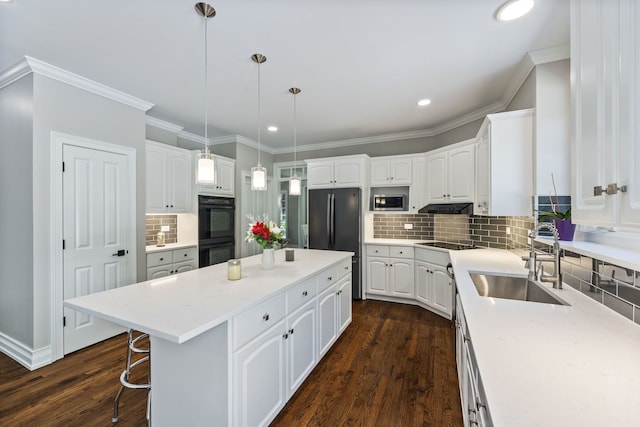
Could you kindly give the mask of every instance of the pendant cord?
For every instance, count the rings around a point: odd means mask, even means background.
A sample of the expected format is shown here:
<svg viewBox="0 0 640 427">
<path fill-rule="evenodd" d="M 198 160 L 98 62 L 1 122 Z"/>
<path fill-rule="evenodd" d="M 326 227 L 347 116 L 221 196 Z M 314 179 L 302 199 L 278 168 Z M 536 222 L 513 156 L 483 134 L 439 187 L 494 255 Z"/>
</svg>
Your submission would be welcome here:
<svg viewBox="0 0 640 427">
<path fill-rule="evenodd" d="M 258 165 L 260 165 L 261 147 L 261 76 L 260 72 L 261 66 L 259 61 L 258 63 Z"/>
<path fill-rule="evenodd" d="M 296 171 L 297 161 L 297 117 L 296 98 L 296 94 L 294 94 L 294 175 L 296 174 L 297 170 Z"/>
<path fill-rule="evenodd" d="M 205 155 L 209 155 L 208 144 L 208 104 L 207 100 L 208 84 L 208 42 L 207 31 L 208 27 L 207 23 L 208 19 L 205 13 L 205 32 L 204 30 L 205 38 L 204 42 L 205 48 L 205 52 L 204 59 L 205 57 L 204 66 L 204 73 L 205 71 L 204 80 L 204 86 L 205 114 L 204 121 L 205 127 L 204 131 L 205 145 Z"/>
</svg>

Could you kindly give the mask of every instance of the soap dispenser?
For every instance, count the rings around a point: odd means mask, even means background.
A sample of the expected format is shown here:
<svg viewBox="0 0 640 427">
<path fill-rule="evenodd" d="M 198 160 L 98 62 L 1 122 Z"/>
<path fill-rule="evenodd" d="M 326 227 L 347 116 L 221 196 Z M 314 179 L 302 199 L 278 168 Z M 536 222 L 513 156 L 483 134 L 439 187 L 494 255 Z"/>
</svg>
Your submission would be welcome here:
<svg viewBox="0 0 640 427">
<path fill-rule="evenodd" d="M 164 247 L 165 245 L 165 236 L 166 238 L 165 232 L 169 232 L 169 226 L 167 225 L 163 225 L 160 230 L 157 234 L 157 242 L 156 246 L 159 247 Z"/>
</svg>

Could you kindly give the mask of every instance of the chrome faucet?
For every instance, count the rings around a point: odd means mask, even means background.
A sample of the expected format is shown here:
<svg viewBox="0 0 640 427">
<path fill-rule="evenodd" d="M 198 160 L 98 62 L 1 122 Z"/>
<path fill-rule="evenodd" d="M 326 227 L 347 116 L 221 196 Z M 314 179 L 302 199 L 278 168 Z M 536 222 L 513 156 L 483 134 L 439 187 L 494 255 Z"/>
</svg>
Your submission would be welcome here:
<svg viewBox="0 0 640 427">
<path fill-rule="evenodd" d="M 558 232 L 553 224 L 546 222 L 540 222 L 529 235 L 530 241 L 530 252 L 529 256 L 523 256 L 522 259 L 526 262 L 525 267 L 528 267 L 529 272 L 528 279 L 533 281 L 552 282 L 553 288 L 562 289 L 561 256 L 561 251 L 559 243 Z M 534 245 L 534 240 L 538 233 L 541 229 L 546 229 L 552 232 L 554 237 L 553 252 L 551 255 L 537 253 Z M 550 261 L 554 263 L 554 271 L 552 276 L 544 276 L 544 271 L 542 267 L 542 262 Z M 538 273 L 538 263 L 543 274 Z"/>
</svg>

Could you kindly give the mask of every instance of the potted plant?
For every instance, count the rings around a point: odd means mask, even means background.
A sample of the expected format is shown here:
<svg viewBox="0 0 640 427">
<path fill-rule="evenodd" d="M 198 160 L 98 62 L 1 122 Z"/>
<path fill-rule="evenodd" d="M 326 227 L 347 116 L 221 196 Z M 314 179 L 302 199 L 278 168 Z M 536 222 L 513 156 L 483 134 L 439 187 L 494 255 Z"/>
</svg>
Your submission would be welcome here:
<svg viewBox="0 0 640 427">
<path fill-rule="evenodd" d="M 551 175 L 555 198 L 555 202 L 550 193 L 549 195 L 549 199 L 551 207 L 551 212 L 538 210 L 539 213 L 538 218 L 539 222 L 551 220 L 558 232 L 558 236 L 559 240 L 572 241 L 576 226 L 571 220 L 571 206 L 565 212 L 561 212 L 558 207 L 560 205 L 553 174 Z"/>
<path fill-rule="evenodd" d="M 263 269 L 272 269 L 274 266 L 274 249 L 277 249 L 285 245 L 286 243 L 283 237 L 283 231 L 272 221 L 270 221 L 266 215 L 263 219 L 258 218 L 257 220 L 250 216 L 249 217 L 251 223 L 249 226 L 245 240 L 248 241 L 255 240 L 263 249 L 262 261 L 261 263 Z"/>
</svg>

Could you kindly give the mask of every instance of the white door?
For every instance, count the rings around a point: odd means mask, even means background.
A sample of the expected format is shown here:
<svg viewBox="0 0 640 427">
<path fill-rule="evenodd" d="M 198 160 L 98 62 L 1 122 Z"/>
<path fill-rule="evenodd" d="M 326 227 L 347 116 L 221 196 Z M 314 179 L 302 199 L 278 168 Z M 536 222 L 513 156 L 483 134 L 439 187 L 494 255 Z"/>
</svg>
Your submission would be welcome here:
<svg viewBox="0 0 640 427">
<path fill-rule="evenodd" d="M 127 159 L 125 155 L 64 144 L 63 149 L 64 172 L 63 177 L 63 221 L 64 239 L 63 262 L 63 298 L 67 299 L 90 294 L 126 285 L 128 252 L 127 242 L 129 241 L 126 230 L 128 207 L 126 192 L 129 185 Z M 124 331 L 122 327 L 87 314 L 64 307 L 65 324 L 64 331 L 64 353 L 66 354 L 108 338 Z M 124 251 L 123 256 L 118 256 L 118 251 Z"/>
<path fill-rule="evenodd" d="M 287 342 L 288 360 L 287 399 L 293 394 L 312 370 L 316 364 L 317 347 L 317 336 L 316 334 L 317 328 L 316 301 L 311 301 L 287 320 L 287 325 L 288 340 Z"/>
<path fill-rule="evenodd" d="M 384 295 L 388 294 L 388 284 L 389 280 L 388 275 L 389 275 L 387 258 L 367 258 L 367 282 L 368 280 L 367 292 L 373 294 L 380 294 Z"/>
<path fill-rule="evenodd" d="M 447 202 L 472 202 L 474 193 L 474 184 L 475 176 L 474 172 L 475 162 L 475 148 L 472 144 L 449 151 L 448 157 L 447 176 Z"/>
<path fill-rule="evenodd" d="M 427 203 L 433 203 L 444 202 L 448 199 L 446 198 L 447 184 L 447 154 L 444 153 L 437 154 L 426 156 L 426 171 L 427 175 L 426 184 L 426 191 Z"/>
<path fill-rule="evenodd" d="M 401 260 L 395 259 L 391 261 L 391 270 L 389 280 L 389 287 L 390 295 L 408 298 L 414 298 L 414 265 L 412 260 Z"/>
<path fill-rule="evenodd" d="M 450 315 L 452 311 L 453 297 L 453 293 L 451 281 L 445 269 L 435 266 L 433 266 L 432 274 L 433 294 L 432 306 L 448 315 Z"/>
</svg>

